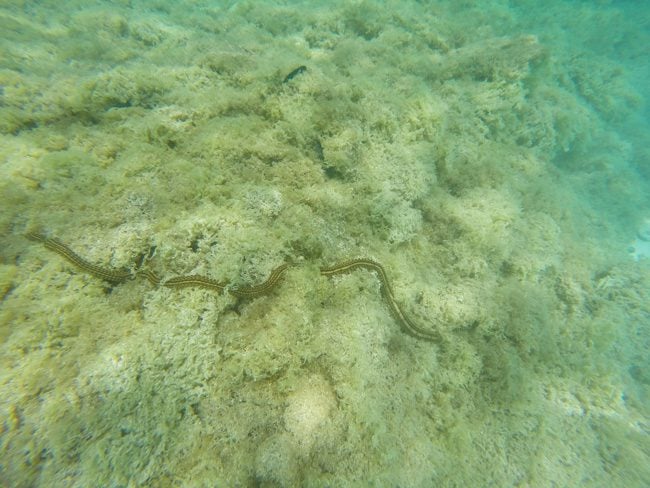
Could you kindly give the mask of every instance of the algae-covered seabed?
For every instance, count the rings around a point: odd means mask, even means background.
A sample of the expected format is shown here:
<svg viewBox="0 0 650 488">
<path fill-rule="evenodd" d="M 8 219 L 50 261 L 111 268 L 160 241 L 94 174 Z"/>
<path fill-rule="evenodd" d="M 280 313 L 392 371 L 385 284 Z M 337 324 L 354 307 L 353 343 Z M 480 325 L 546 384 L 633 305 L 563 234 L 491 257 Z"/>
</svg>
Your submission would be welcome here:
<svg viewBox="0 0 650 488">
<path fill-rule="evenodd" d="M 44 2 L 17 2 L 0 10 L 1 145 L 0 355 L 0 481 L 6 486 L 643 486 L 650 480 L 648 431 L 650 306 L 648 260 L 632 261 L 625 248 L 648 211 L 649 152 L 643 116 L 648 55 L 647 12 L 626 11 L 612 3 L 521 2 L 517 9 L 507 3 L 410 2 L 270 3 L 133 2 L 116 2 Z M 262 282 L 283 261 L 294 264 L 271 294 L 245 301 L 209 290 L 156 288 L 142 278 L 111 286 L 23 236 L 32 230 L 59 238 L 87 260 L 105 267 L 127 267 L 156 247 L 147 265 L 163 277 L 199 273 L 238 287 Z M 317 270 L 352 257 L 369 257 L 384 265 L 398 302 L 413 321 L 443 337 L 433 344 L 405 334 L 382 298 L 376 274 L 362 270 L 328 279 Z M 301 64 L 308 69 L 283 82 Z"/>
</svg>

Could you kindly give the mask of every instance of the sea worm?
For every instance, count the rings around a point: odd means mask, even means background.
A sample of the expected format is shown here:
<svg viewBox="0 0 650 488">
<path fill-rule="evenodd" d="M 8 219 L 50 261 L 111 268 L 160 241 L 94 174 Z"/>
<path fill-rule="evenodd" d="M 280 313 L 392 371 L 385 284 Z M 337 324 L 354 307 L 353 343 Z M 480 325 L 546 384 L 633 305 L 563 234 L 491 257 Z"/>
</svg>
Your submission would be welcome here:
<svg viewBox="0 0 650 488">
<path fill-rule="evenodd" d="M 425 340 L 435 342 L 440 342 L 440 337 L 438 333 L 427 330 L 414 323 L 403 311 L 395 299 L 391 286 L 386 273 L 382 265 L 377 262 L 370 259 L 358 258 L 342 262 L 332 267 L 320 267 L 321 275 L 328 276 L 350 272 L 358 268 L 370 270 L 375 272 L 380 282 L 380 290 L 383 297 L 387 303 L 391 313 L 401 326 L 404 331 L 414 337 Z"/>
<path fill-rule="evenodd" d="M 232 295 L 239 298 L 254 298 L 268 293 L 279 283 L 290 264 L 283 264 L 273 270 L 267 280 L 258 285 L 234 287 L 228 288 L 227 284 L 221 283 L 209 277 L 198 275 L 186 275 L 173 277 L 164 281 L 153 271 L 149 269 L 138 269 L 134 272 L 129 270 L 106 268 L 91 263 L 79 255 L 66 245 L 54 238 L 49 238 L 37 233 L 29 233 L 25 236 L 30 239 L 41 243 L 48 249 L 58 254 L 82 270 L 94 276 L 113 284 L 121 283 L 140 275 L 144 276 L 147 280 L 155 286 L 161 285 L 171 288 L 196 287 L 205 288 L 221 293 L 226 290 Z M 438 332 L 430 330 L 417 324 L 406 315 L 396 300 L 385 270 L 382 265 L 373 260 L 365 258 L 356 258 L 328 267 L 320 267 L 320 273 L 324 276 L 331 276 L 349 272 L 359 269 L 365 269 L 375 273 L 379 280 L 381 293 L 388 306 L 390 312 L 405 332 L 417 338 L 434 342 L 441 342 L 441 338 Z M 143 263 L 145 259 L 139 259 L 136 268 Z"/>
<path fill-rule="evenodd" d="M 214 290 L 221 294 L 225 288 L 225 286 L 217 281 L 207 277 L 199 275 L 188 275 L 186 276 L 181 276 L 170 278 L 164 282 L 164 286 L 174 288 L 192 287 L 194 286 Z"/>
<path fill-rule="evenodd" d="M 28 233 L 27 238 L 42 243 L 48 249 L 58 254 L 82 270 L 92 275 L 110 283 L 115 284 L 121 283 L 133 278 L 133 273 L 128 270 L 119 270 L 101 267 L 91 263 L 77 254 L 65 244 L 54 238 L 48 238 L 42 235 L 34 233 Z"/>
<path fill-rule="evenodd" d="M 268 279 L 259 285 L 239 287 L 229 289 L 229 292 L 236 297 L 245 298 L 250 298 L 262 295 L 267 293 L 276 286 L 281 278 L 283 273 L 288 269 L 289 265 L 285 263 L 274 269 Z"/>
<path fill-rule="evenodd" d="M 138 270 L 138 274 L 140 274 L 144 275 L 147 280 L 153 285 L 155 286 L 159 286 L 162 280 L 161 279 L 156 273 L 151 270 L 148 269 Z"/>
</svg>

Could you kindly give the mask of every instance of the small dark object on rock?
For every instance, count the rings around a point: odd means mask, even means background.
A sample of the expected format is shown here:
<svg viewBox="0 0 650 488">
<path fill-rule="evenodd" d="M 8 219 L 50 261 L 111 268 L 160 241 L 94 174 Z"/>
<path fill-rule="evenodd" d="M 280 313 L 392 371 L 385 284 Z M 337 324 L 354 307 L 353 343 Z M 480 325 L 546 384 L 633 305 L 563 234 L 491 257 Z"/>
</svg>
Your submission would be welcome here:
<svg viewBox="0 0 650 488">
<path fill-rule="evenodd" d="M 307 70 L 307 66 L 301 65 L 293 70 L 284 78 L 283 83 L 286 83 L 292 79 L 296 76 L 302 73 Z"/>
</svg>

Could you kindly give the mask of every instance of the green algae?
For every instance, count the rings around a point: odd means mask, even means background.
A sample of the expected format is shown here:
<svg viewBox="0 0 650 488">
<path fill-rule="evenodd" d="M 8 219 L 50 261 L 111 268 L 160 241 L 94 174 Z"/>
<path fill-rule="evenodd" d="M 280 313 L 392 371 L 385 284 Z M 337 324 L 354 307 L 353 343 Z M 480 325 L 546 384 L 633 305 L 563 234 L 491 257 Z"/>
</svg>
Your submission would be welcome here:
<svg viewBox="0 0 650 488">
<path fill-rule="evenodd" d="M 610 51 L 590 52 L 594 39 L 582 40 L 580 51 L 550 27 L 537 29 L 497 2 L 467 14 L 441 3 L 406 8 L 369 1 L 310 10 L 243 1 L 224 7 L 159 3 L 147 13 L 122 6 L 68 11 L 46 6 L 36 19 L 5 7 L 0 117 L 2 164 L 1 344 L 2 480 L 11 485 L 131 486 L 214 485 L 310 486 L 368 484 L 411 486 L 605 485 L 624 480 L 637 487 L 647 480 L 647 409 L 648 263 L 628 263 L 621 231 L 634 228 L 648 193 L 632 174 L 630 142 L 621 139 L 616 114 L 636 114 L 641 96 Z M 151 266 L 181 274 L 202 274 L 241 285 L 260 282 L 285 258 L 300 264 L 273 294 L 243 303 L 202 290 L 154 290 L 145 282 L 128 282 L 110 289 L 23 240 L 21 233 L 36 226 L 54 233 L 90 260 L 120 267 L 155 245 Z M 372 256 L 389 269 L 398 302 L 419 322 L 434 322 L 449 344 L 446 350 L 401 335 L 380 296 L 377 281 L 366 272 L 339 277 L 334 285 L 318 274 L 318 266 L 357 256 Z M 303 63 L 309 70 L 283 85 L 285 75 Z"/>
</svg>

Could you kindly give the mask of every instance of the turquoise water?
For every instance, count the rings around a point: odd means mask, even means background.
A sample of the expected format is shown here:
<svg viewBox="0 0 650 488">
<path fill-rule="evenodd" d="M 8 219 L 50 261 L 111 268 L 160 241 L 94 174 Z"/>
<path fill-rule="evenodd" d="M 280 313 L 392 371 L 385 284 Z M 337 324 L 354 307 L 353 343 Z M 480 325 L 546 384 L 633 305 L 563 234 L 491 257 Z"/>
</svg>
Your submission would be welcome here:
<svg viewBox="0 0 650 488">
<path fill-rule="evenodd" d="M 645 2 L 584 1 L 398 2 L 121 2 L 4 2 L 0 8 L 0 361 L 0 484 L 4 486 L 471 486 L 650 486 L 649 388 L 650 288 L 649 10 Z"/>
</svg>

